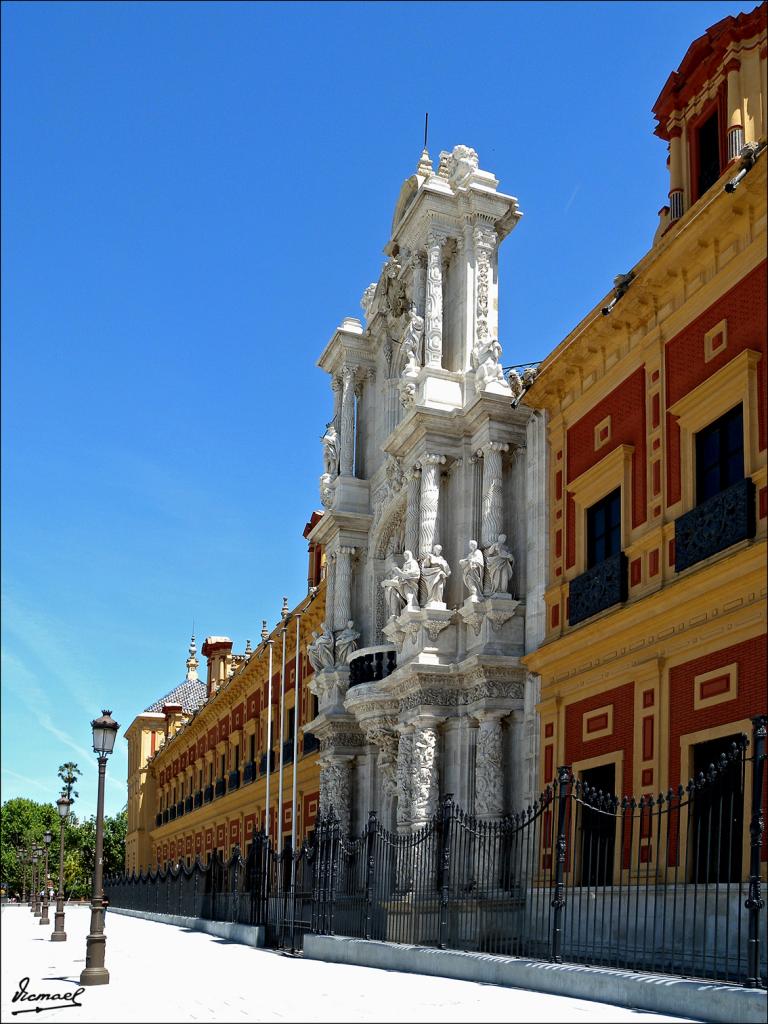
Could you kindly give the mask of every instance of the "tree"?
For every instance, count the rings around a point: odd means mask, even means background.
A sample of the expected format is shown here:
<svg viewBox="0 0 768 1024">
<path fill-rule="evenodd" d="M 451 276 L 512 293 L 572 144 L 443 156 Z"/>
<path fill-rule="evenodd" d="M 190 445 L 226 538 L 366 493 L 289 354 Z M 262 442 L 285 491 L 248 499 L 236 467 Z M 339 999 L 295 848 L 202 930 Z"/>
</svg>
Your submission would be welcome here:
<svg viewBox="0 0 768 1024">
<path fill-rule="evenodd" d="M 78 797 L 79 793 L 73 789 L 78 777 L 82 774 L 77 764 L 73 762 L 67 762 L 60 766 L 58 770 L 58 775 L 64 784 L 64 790 L 68 799 L 72 800 Z"/>
<path fill-rule="evenodd" d="M 23 875 L 26 869 L 28 891 L 30 875 L 25 863 L 28 852 L 34 843 L 42 844 L 45 831 L 49 829 L 57 835 L 59 816 L 54 804 L 41 804 L 26 798 L 13 798 L 3 804 L 0 810 L 0 874 L 7 887 L 8 893 L 23 892 Z"/>
</svg>

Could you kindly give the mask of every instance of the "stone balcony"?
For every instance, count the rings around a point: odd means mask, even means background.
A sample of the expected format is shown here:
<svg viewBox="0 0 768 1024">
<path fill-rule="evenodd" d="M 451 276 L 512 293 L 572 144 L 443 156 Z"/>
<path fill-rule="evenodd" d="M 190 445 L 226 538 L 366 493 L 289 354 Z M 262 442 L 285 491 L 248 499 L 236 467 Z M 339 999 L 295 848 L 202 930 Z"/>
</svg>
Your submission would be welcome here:
<svg viewBox="0 0 768 1024">
<path fill-rule="evenodd" d="M 349 663 L 349 687 L 382 679 L 392 674 L 397 669 L 397 649 L 392 645 L 379 645 L 362 648 L 355 652 Z"/>
</svg>

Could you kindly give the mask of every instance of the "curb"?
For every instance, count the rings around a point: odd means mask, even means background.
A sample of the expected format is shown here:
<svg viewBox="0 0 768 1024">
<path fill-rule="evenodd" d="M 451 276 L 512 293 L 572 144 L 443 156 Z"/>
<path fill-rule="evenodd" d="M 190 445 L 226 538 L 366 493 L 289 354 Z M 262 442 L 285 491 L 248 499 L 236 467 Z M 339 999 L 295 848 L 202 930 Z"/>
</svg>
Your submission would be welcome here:
<svg viewBox="0 0 768 1024">
<path fill-rule="evenodd" d="M 257 948 L 264 948 L 264 927 L 245 925 L 233 922 L 206 920 L 189 916 L 172 915 L 140 911 L 110 906 L 109 913 L 122 915 L 180 927 L 209 934 L 215 937 Z"/>
<path fill-rule="evenodd" d="M 765 1024 L 768 995 L 767 991 L 674 977 L 574 965 L 548 963 L 474 953 L 335 936 L 307 935 L 303 938 L 305 958 L 465 980 L 591 1000 L 632 1009 L 641 1009 L 717 1024 L 732 1024 L 735 1020 L 747 1024 Z"/>
</svg>

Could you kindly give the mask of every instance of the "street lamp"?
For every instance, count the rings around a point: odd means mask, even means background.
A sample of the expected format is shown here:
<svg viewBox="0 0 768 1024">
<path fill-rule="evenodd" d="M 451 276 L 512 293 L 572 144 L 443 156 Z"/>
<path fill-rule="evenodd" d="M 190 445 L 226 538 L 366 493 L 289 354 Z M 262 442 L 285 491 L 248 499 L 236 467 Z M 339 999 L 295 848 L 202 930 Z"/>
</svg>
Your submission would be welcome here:
<svg viewBox="0 0 768 1024">
<path fill-rule="evenodd" d="M 48 917 L 49 897 L 48 874 L 48 857 L 50 845 L 53 838 L 51 830 L 49 828 L 44 834 L 45 853 L 44 870 L 43 897 L 42 914 L 39 925 L 50 925 L 49 915 Z"/>
<path fill-rule="evenodd" d="M 29 853 L 29 863 L 31 867 L 31 876 L 30 907 L 30 911 L 34 914 L 36 903 L 37 890 L 36 889 L 36 857 L 35 848 L 31 846 Z"/>
<path fill-rule="evenodd" d="M 42 860 L 43 852 L 41 846 L 35 844 L 34 849 L 33 863 L 36 865 L 40 864 L 40 868 L 36 868 L 35 901 L 34 916 L 41 917 L 42 911 L 42 906 L 39 891 L 40 879 L 40 875 L 42 868 Z"/>
<path fill-rule="evenodd" d="M 91 909 L 90 933 L 87 937 L 86 966 L 80 975 L 80 985 L 109 984 L 109 973 L 104 966 L 105 954 L 105 943 L 102 895 L 103 871 L 103 835 L 104 789 L 107 758 L 112 753 L 119 725 L 111 716 L 111 710 L 102 710 L 102 716 L 91 723 L 93 735 L 93 748 L 98 757 L 98 786 L 96 828 L 96 844 Z"/>
<path fill-rule="evenodd" d="M 58 889 L 56 901 L 55 922 L 54 930 L 51 935 L 51 941 L 65 941 L 67 937 L 64 928 L 64 888 L 63 881 L 64 859 L 64 832 L 65 822 L 70 810 L 71 801 L 63 792 L 57 802 L 57 807 L 60 817 L 60 847 L 59 868 Z"/>
</svg>

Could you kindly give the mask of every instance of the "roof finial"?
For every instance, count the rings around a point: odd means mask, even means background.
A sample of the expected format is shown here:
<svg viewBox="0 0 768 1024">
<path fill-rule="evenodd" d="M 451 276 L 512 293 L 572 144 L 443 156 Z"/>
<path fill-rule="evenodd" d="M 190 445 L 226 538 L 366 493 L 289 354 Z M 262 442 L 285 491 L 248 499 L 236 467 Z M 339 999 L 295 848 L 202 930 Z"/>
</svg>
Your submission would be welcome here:
<svg viewBox="0 0 768 1024">
<path fill-rule="evenodd" d="M 266 643 L 269 637 L 269 634 L 267 628 L 267 620 L 262 620 L 262 624 L 261 637 L 262 643 Z"/>
<path fill-rule="evenodd" d="M 197 681 L 198 677 L 197 670 L 199 663 L 196 656 L 196 649 L 195 636 L 193 632 L 189 647 L 189 656 L 186 662 L 187 672 L 187 681 Z"/>
<path fill-rule="evenodd" d="M 421 176 L 426 177 L 431 176 L 434 172 L 433 166 L 428 151 L 428 111 L 425 115 L 424 140 L 424 147 L 419 160 L 416 173 Z"/>
<path fill-rule="evenodd" d="M 247 639 L 246 643 L 245 652 L 244 652 L 246 656 L 250 656 L 252 654 L 252 650 L 251 643 L 250 639 Z"/>
</svg>

